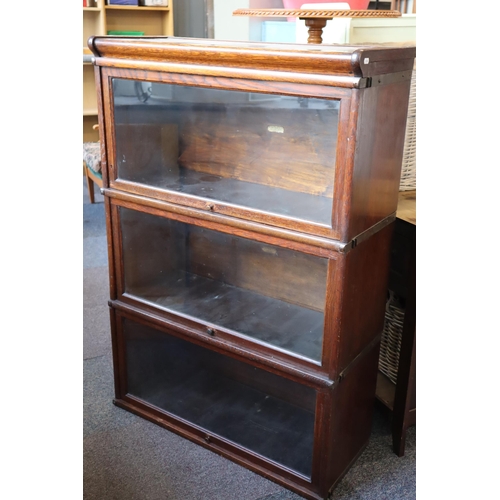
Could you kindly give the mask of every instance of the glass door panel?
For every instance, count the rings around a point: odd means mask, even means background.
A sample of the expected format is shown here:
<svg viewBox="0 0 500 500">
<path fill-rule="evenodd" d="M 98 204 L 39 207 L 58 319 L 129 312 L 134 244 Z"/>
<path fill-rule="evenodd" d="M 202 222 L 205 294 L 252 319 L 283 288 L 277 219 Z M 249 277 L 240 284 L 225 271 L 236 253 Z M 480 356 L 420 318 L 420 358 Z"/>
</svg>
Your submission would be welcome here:
<svg viewBox="0 0 500 500">
<path fill-rule="evenodd" d="M 289 353 L 320 362 L 321 358 L 328 259 L 279 247 L 120 207 L 120 219 L 125 293 L 160 308 L 215 325 Z"/>
<path fill-rule="evenodd" d="M 315 390 L 215 352 L 124 318 L 123 323 L 126 360 L 127 393 L 212 433 L 224 438 L 310 478 L 312 463 L 316 394 Z"/>
<path fill-rule="evenodd" d="M 202 88 L 126 80 L 114 78 L 113 89 L 117 171 L 118 178 L 178 194 L 185 194 L 300 220 L 331 226 L 331 219 L 337 136 L 339 101 L 331 100 Z"/>
</svg>

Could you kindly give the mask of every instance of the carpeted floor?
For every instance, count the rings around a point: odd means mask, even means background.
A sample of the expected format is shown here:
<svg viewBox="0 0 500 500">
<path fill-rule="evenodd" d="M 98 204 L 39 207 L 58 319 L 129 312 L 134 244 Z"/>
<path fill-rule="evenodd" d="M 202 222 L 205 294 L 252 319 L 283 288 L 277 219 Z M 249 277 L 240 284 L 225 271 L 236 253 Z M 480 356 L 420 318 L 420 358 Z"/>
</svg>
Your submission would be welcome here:
<svg viewBox="0 0 500 500">
<path fill-rule="evenodd" d="M 114 395 L 108 305 L 108 269 L 103 198 L 96 188 L 96 203 L 90 205 L 85 179 L 83 185 L 83 215 L 84 254 L 83 267 L 83 349 L 84 356 L 83 445 L 83 470 L 84 500 L 300 500 L 301 497 L 264 478 L 154 424 L 114 406 L 112 400 Z M 416 499 L 416 427 L 409 428 L 405 455 L 399 459 L 392 451 L 390 421 L 389 416 L 376 405 L 371 439 L 367 448 L 334 491 L 333 500 L 399 500 Z"/>
</svg>

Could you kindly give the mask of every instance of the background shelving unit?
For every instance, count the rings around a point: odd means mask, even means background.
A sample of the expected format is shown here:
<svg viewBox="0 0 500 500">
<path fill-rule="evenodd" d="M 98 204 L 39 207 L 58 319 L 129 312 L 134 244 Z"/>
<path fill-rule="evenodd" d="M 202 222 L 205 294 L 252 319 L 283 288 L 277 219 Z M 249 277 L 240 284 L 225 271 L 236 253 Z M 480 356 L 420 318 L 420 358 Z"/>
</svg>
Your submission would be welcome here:
<svg viewBox="0 0 500 500">
<path fill-rule="evenodd" d="M 145 36 L 154 35 L 173 35 L 173 17 L 171 14 L 171 7 L 159 7 L 111 6 L 105 5 L 106 21 L 106 30 L 124 30 L 126 31 L 132 30 L 144 31 Z"/>
<path fill-rule="evenodd" d="M 173 21 L 173 0 L 169 0 L 169 6 L 163 7 L 126 6 L 107 5 L 104 0 L 97 0 L 97 7 L 83 7 L 83 38 L 82 42 L 83 54 L 83 141 L 98 141 L 98 132 L 92 129 L 93 125 L 97 123 L 97 107 L 96 92 L 94 80 L 94 68 L 90 61 L 90 51 L 87 46 L 87 41 L 91 35 L 106 35 L 108 31 L 114 30 L 127 31 L 143 31 L 145 36 L 173 36 L 174 32 Z"/>
</svg>

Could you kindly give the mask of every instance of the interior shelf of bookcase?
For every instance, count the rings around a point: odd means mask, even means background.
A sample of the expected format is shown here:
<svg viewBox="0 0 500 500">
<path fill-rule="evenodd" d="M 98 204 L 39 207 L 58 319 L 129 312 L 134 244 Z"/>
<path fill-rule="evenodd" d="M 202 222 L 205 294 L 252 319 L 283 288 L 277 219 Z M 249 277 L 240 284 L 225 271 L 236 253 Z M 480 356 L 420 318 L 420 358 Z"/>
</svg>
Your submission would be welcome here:
<svg viewBox="0 0 500 500">
<path fill-rule="evenodd" d="M 166 310 L 192 317 L 242 334 L 275 347 L 319 361 L 321 357 L 324 315 L 321 311 L 317 311 L 260 294 L 243 288 L 182 271 L 178 271 L 172 274 L 160 284 L 127 290 L 128 294 Z"/>
<path fill-rule="evenodd" d="M 153 381 L 141 399 L 188 421 L 195 422 L 201 427 L 254 451 L 260 455 L 283 464 L 307 476 L 310 476 L 313 434 L 301 431 L 314 426 L 314 414 L 303 409 L 232 380 L 203 370 L 186 375 L 174 385 L 167 386 L 161 379 Z M 274 437 L 277 431 L 287 436 L 277 448 Z"/>
<path fill-rule="evenodd" d="M 239 206 L 248 207 L 259 206 L 259 211 L 277 214 L 298 220 L 309 221 L 329 227 L 331 223 L 332 197 L 298 192 L 258 183 L 246 182 L 239 179 L 227 178 L 187 169 L 180 169 L 181 173 L 177 179 L 167 178 L 157 173 L 149 175 L 145 178 L 136 180 L 158 189 L 203 197 L 223 202 L 232 203 L 237 200 Z M 159 166 L 154 172 L 161 172 L 162 170 Z"/>
</svg>

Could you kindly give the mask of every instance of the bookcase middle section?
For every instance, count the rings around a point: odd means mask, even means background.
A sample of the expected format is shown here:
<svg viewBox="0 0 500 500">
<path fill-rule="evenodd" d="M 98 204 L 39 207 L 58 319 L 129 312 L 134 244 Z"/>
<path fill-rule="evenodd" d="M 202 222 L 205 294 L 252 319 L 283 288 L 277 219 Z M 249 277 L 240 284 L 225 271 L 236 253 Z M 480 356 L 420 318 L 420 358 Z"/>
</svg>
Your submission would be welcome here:
<svg viewBox="0 0 500 500">
<path fill-rule="evenodd" d="M 325 322 L 325 309 L 330 262 L 327 258 L 219 231 L 172 218 L 167 211 L 159 215 L 117 205 L 114 224 L 118 228 L 115 248 L 121 264 L 117 270 L 119 298 L 149 309 L 160 316 L 166 315 L 171 319 L 182 318 L 204 334 L 220 334 L 233 344 L 241 341 L 251 348 L 316 365 L 321 365 Z"/>
</svg>

